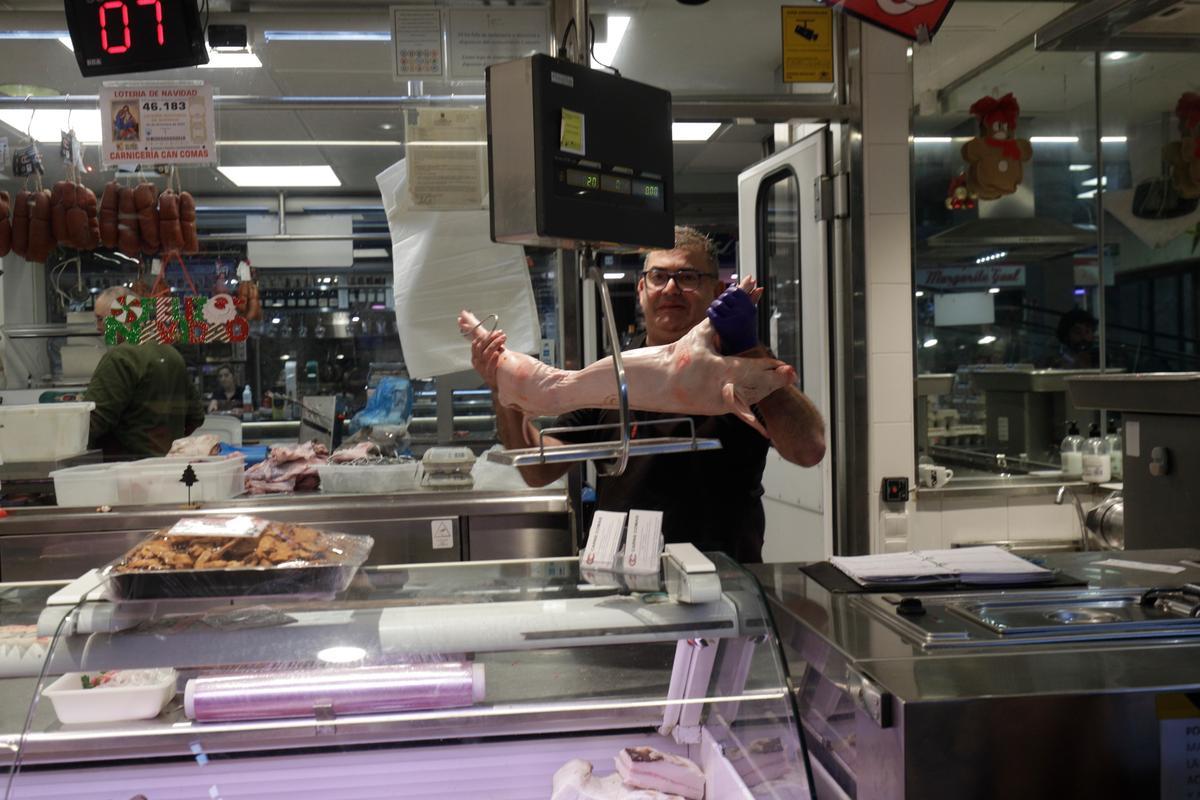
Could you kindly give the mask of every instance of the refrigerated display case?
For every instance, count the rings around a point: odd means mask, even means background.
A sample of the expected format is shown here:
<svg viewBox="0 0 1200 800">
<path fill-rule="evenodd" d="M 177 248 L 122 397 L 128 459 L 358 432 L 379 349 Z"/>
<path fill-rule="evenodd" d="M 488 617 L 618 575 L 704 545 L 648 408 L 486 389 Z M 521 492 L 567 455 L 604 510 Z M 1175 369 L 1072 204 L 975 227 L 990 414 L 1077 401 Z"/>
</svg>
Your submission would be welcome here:
<svg viewBox="0 0 1200 800">
<path fill-rule="evenodd" d="M 0 621 L 41 646 L 47 655 L 18 661 L 15 648 L 0 648 L 0 728 L 0 777 L 8 798 L 283 798 L 549 798 L 555 773 L 573 758 L 591 762 L 598 777 L 614 772 L 614 759 L 624 747 L 646 747 L 691 759 L 703 770 L 707 799 L 810 797 L 809 778 L 786 666 L 759 585 L 743 568 L 714 553 L 710 602 L 688 603 L 679 598 L 704 596 L 686 570 L 631 587 L 610 575 L 582 574 L 576 559 L 363 568 L 337 597 L 266 596 L 237 599 L 177 599 L 119 604 L 87 592 L 97 581 L 0 587 Z M 81 672 L 92 682 L 113 671 L 154 670 L 175 670 L 164 709 L 150 719 L 66 724 L 47 701 L 66 686 L 73 696 L 121 691 L 107 686 L 83 690 Z M 216 697 L 223 680 L 243 687 Z"/>
</svg>

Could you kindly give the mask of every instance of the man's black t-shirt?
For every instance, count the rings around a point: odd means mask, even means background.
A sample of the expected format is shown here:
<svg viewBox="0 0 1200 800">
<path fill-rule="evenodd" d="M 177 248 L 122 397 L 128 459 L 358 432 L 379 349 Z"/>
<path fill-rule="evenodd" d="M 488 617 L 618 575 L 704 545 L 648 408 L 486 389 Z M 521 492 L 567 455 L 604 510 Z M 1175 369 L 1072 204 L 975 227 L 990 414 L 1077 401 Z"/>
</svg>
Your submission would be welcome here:
<svg viewBox="0 0 1200 800">
<path fill-rule="evenodd" d="M 694 417 L 697 437 L 720 439 L 723 449 L 630 458 L 624 474 L 618 477 L 598 477 L 598 509 L 624 512 L 632 508 L 664 511 L 663 528 L 666 542 L 691 542 L 703 551 L 722 551 L 742 563 L 761 563 L 765 519 L 761 498 L 763 494 L 761 479 L 770 442 L 736 416 Z M 617 423 L 620 417 L 616 410 L 582 409 L 558 417 L 554 426 L 576 426 Z M 685 422 L 671 425 L 632 425 L 633 438 L 684 437 L 691 435 Z M 568 443 L 620 438 L 617 429 L 554 435 Z M 635 421 L 671 418 L 682 415 L 631 411 Z"/>
</svg>

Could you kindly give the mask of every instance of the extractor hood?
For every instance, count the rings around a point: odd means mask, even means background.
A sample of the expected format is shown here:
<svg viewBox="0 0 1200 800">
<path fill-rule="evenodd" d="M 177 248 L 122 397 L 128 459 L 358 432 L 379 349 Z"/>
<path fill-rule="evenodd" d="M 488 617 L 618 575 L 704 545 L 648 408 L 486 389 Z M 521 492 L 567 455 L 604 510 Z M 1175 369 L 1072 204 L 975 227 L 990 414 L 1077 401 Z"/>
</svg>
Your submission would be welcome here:
<svg viewBox="0 0 1200 800">
<path fill-rule="evenodd" d="M 1021 218 L 988 218 L 969 221 L 929 237 L 918 244 L 917 256 L 923 263 L 972 263 L 981 256 L 1000 251 L 1005 252 L 1007 263 L 1030 263 L 1073 254 L 1096 246 L 1096 232 L 1052 219 L 1036 217 Z"/>
<path fill-rule="evenodd" d="M 1078 5 L 1052 21 L 1035 34 L 1035 49 L 1040 50 L 1107 52 L 1115 51 L 1150 52 L 1193 52 L 1200 46 L 1200 0 L 1092 0 Z"/>
</svg>

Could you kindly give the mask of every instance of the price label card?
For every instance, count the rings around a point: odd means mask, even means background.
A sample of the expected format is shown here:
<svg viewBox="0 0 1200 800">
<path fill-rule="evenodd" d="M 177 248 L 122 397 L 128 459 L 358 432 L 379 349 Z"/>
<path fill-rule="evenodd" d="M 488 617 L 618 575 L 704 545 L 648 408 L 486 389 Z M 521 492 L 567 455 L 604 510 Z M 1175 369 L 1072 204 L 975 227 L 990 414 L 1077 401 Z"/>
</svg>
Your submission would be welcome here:
<svg viewBox="0 0 1200 800">
<path fill-rule="evenodd" d="M 587 544 L 581 557 L 581 566 L 590 569 L 611 570 L 615 563 L 617 554 L 621 544 L 626 516 L 625 512 L 596 511 L 593 517 Z"/>
<path fill-rule="evenodd" d="M 654 574 L 658 573 L 663 547 L 662 520 L 663 511 L 630 509 L 629 521 L 623 560 L 623 571 L 632 574 Z"/>
<path fill-rule="evenodd" d="M 585 155 L 585 119 L 584 114 L 563 108 L 561 112 L 560 145 L 560 150 L 580 156 Z"/>
<path fill-rule="evenodd" d="M 132 164 L 216 164 L 216 153 L 212 87 L 200 82 L 188 81 L 160 82 L 109 82 L 102 85 L 99 99 L 102 118 L 102 161 L 105 166 Z"/>
</svg>

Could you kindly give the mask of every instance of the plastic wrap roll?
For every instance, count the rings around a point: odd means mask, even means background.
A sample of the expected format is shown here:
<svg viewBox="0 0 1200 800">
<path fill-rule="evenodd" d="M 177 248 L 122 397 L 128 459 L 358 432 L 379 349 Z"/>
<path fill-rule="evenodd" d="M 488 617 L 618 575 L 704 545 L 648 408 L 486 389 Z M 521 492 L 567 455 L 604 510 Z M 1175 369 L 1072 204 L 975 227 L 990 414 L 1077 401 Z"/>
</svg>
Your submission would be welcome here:
<svg viewBox="0 0 1200 800">
<path fill-rule="evenodd" d="M 204 722 L 214 722 L 315 716 L 318 709 L 329 708 L 334 715 L 342 715 L 465 707 L 483 699 L 485 692 L 483 665 L 452 662 L 446 663 L 396 665 L 342 669 L 309 670 L 197 678 L 187 681 L 184 698 L 185 712 L 189 718 Z"/>
</svg>

